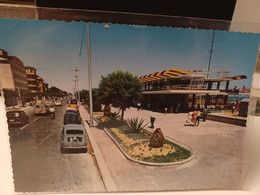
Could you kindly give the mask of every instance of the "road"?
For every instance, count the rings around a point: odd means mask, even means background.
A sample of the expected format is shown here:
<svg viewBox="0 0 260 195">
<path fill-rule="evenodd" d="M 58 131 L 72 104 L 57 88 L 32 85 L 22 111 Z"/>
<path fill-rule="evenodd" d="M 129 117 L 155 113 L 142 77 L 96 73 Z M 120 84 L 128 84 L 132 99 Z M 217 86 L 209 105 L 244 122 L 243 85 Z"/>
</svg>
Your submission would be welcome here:
<svg viewBox="0 0 260 195">
<path fill-rule="evenodd" d="M 100 192 L 105 192 L 105 188 L 97 167 L 94 162 L 93 157 L 88 153 L 75 153 L 64 154 L 60 153 L 60 138 L 63 125 L 63 118 L 66 107 L 66 102 L 63 102 L 63 105 L 59 107 L 56 106 L 56 118 L 52 120 L 50 116 L 34 116 L 32 109 L 26 111 L 26 113 L 29 117 L 30 121 L 28 125 L 21 127 L 9 127 L 10 142 L 11 148 L 15 190 L 17 192 L 70 192 L 77 193 Z"/>
</svg>

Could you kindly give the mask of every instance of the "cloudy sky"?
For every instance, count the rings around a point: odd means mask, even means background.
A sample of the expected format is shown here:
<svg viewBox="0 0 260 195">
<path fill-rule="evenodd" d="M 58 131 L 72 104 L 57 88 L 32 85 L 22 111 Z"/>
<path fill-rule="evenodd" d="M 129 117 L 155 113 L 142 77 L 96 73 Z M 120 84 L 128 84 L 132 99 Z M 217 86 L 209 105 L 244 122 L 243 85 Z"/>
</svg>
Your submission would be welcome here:
<svg viewBox="0 0 260 195">
<path fill-rule="evenodd" d="M 187 70 L 208 69 L 210 50 L 213 30 L 184 29 L 180 28 L 157 27 L 111 24 L 109 29 L 104 28 L 104 24 L 94 23 L 90 23 L 91 55 L 93 78 L 93 87 L 98 87 L 101 75 L 105 76 L 113 71 L 118 70 L 128 71 L 139 77 L 140 76 L 171 68 L 177 68 Z M 0 19 L 0 48 L 8 52 L 9 56 L 16 56 L 21 59 L 26 66 L 34 66 L 37 70 L 37 74 L 41 76 L 51 86 L 55 86 L 72 93 L 75 79 L 75 74 L 72 70 L 76 68 L 82 70 L 78 72 L 80 89 L 88 89 L 88 68 L 86 24 L 82 22 L 73 22 L 69 23 L 54 21 L 49 21 Z M 231 86 L 246 87 L 251 87 L 252 77 L 255 65 L 258 46 L 260 42 L 260 34 L 230 32 L 222 31 L 216 31 L 211 62 L 211 70 L 222 69 L 230 69 L 230 76 L 245 74 L 248 78 L 247 80 L 231 82 Z"/>
</svg>

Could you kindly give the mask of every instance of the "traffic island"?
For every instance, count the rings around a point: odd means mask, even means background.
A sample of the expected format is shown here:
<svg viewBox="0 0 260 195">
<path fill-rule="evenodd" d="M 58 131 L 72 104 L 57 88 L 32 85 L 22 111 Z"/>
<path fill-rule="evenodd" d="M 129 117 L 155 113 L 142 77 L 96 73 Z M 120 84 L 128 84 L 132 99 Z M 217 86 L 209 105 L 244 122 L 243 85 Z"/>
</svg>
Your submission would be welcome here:
<svg viewBox="0 0 260 195">
<path fill-rule="evenodd" d="M 126 122 L 117 120 L 110 120 L 106 117 L 97 117 L 97 120 L 99 123 L 98 127 L 102 128 L 114 142 L 127 159 L 141 164 L 157 166 L 181 164 L 190 161 L 193 157 L 193 153 L 191 148 L 186 145 L 176 141 L 169 138 L 164 137 L 160 129 L 153 132 L 143 128 L 137 132 L 130 132 L 125 129 Z M 156 143 L 161 143 L 158 145 L 154 144 Z"/>
</svg>

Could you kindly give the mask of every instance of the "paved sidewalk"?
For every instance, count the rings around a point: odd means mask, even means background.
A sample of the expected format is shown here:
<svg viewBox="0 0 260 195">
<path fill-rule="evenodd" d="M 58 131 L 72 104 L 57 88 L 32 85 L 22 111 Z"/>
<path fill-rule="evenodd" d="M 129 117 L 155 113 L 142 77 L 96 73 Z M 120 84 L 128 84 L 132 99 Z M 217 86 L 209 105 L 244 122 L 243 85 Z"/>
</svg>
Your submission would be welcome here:
<svg viewBox="0 0 260 195">
<path fill-rule="evenodd" d="M 191 147 L 194 152 L 194 159 L 184 164 L 171 166 L 149 166 L 143 165 L 127 160 L 124 156 L 102 129 L 94 128 L 90 129 L 94 139 L 109 173 L 116 187 L 119 192 L 154 191 L 196 190 L 234 190 L 241 189 L 241 185 L 243 154 L 243 146 L 245 138 L 246 127 L 211 121 L 201 122 L 199 127 L 187 126 L 183 126 L 188 114 L 183 113 L 177 114 L 168 114 L 156 113 L 155 128 L 160 127 L 165 136 L 175 139 Z M 143 119 L 148 122 L 152 112 L 145 110 L 138 110 L 132 107 L 125 112 L 125 118 L 138 117 Z"/>
</svg>

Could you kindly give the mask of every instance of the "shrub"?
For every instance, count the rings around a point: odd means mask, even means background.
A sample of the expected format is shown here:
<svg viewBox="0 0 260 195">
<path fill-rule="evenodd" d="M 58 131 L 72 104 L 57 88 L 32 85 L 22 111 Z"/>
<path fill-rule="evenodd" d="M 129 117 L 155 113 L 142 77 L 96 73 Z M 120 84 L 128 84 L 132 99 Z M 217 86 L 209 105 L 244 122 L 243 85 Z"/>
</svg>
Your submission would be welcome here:
<svg viewBox="0 0 260 195">
<path fill-rule="evenodd" d="M 118 120 L 116 119 L 120 118 L 121 115 L 119 115 L 119 112 L 111 112 L 109 118 L 112 120 Z"/>
<path fill-rule="evenodd" d="M 127 119 L 127 124 L 126 122 L 125 130 L 131 131 L 132 133 L 136 133 L 138 132 L 148 124 L 148 123 L 144 125 L 143 126 L 144 121 L 142 118 L 139 122 L 138 117 L 135 118 Z"/>
</svg>

